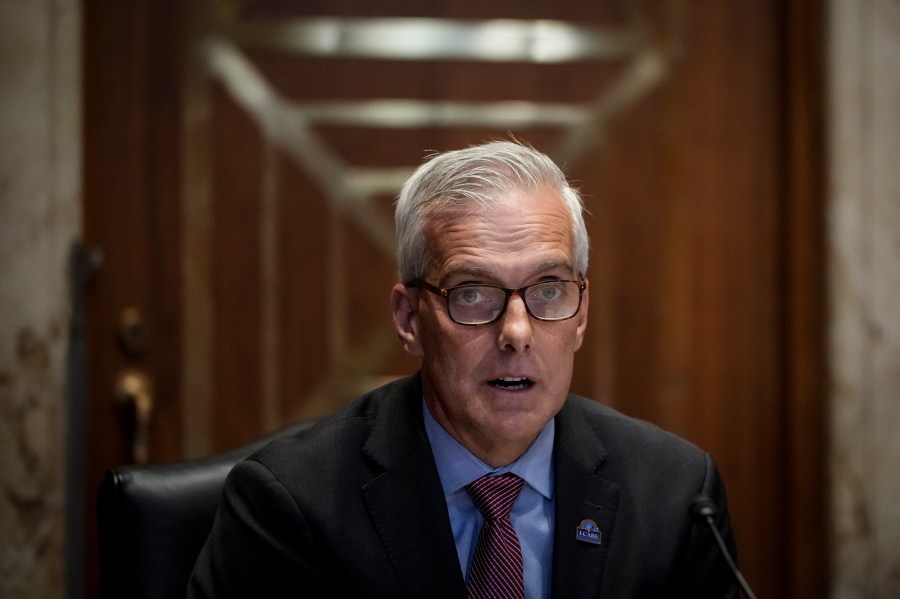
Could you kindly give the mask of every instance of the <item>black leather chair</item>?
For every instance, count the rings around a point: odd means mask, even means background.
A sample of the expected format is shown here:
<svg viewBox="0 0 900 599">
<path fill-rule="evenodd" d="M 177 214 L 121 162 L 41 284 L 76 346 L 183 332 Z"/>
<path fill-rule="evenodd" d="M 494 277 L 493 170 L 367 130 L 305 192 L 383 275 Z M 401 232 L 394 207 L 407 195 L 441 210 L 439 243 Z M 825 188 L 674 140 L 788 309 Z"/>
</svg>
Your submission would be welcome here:
<svg viewBox="0 0 900 599">
<path fill-rule="evenodd" d="M 101 484 L 98 496 L 98 518 L 101 571 L 101 592 L 103 598 L 166 598 L 183 597 L 192 568 L 211 528 L 226 475 L 236 463 L 276 437 L 291 434 L 310 427 L 315 421 L 303 421 L 243 447 L 205 458 L 171 464 L 129 465 L 110 470 Z"/>
</svg>

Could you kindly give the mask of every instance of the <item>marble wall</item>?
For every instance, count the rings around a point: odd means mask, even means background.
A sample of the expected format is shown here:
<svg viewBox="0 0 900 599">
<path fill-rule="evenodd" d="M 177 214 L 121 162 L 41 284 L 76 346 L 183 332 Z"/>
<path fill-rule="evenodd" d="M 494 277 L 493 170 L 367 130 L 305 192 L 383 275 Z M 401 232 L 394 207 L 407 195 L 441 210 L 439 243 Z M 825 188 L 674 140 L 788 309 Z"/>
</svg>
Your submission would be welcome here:
<svg viewBox="0 0 900 599">
<path fill-rule="evenodd" d="M 833 598 L 900 598 L 900 3 L 896 0 L 831 0 L 829 23 L 829 155 L 828 260 L 830 320 L 831 414 L 831 494 Z"/>
<path fill-rule="evenodd" d="M 80 229 L 80 123 L 79 2 L 75 0 L 0 0 L 0 203 L 0 457 L 0 598 L 51 598 L 65 595 L 65 368 L 70 313 L 66 272 L 69 250 Z"/>
</svg>

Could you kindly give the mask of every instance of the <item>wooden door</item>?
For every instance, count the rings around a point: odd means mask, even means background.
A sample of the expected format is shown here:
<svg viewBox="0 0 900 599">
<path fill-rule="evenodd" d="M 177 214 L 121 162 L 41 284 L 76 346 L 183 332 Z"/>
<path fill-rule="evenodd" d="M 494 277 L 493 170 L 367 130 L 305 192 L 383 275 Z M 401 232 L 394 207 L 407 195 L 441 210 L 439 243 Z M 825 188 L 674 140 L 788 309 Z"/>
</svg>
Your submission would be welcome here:
<svg viewBox="0 0 900 599">
<path fill-rule="evenodd" d="M 563 164 L 586 195 L 593 244 L 591 326 L 577 360 L 574 390 L 677 431 L 712 452 L 728 481 L 744 572 L 762 596 L 818 596 L 823 576 L 810 565 L 822 557 L 821 506 L 805 504 L 823 490 L 821 474 L 804 461 L 821 446 L 821 410 L 813 397 L 821 370 L 815 333 L 817 259 L 815 218 L 814 186 L 795 182 L 801 168 L 819 178 L 807 122 L 816 80 L 786 77 L 793 64 L 814 54 L 814 11 L 789 19 L 800 3 L 691 2 L 397 2 L 389 8 L 357 0 L 318 2 L 145 0 L 127 3 L 85 2 L 86 241 L 106 256 L 89 295 L 91 405 L 88 488 L 94 490 L 104 470 L 134 458 L 133 412 L 113 392 L 118 383 L 145 382 L 154 402 L 145 443 L 151 460 L 169 461 L 230 448 L 296 419 L 330 412 L 365 390 L 417 367 L 403 354 L 389 324 L 388 293 L 394 281 L 391 208 L 400 181 L 427 153 L 512 134 L 545 150 Z M 788 535 L 774 527 L 786 506 L 799 516 Z M 95 559 L 89 550 L 89 585 L 95 584 Z"/>
</svg>

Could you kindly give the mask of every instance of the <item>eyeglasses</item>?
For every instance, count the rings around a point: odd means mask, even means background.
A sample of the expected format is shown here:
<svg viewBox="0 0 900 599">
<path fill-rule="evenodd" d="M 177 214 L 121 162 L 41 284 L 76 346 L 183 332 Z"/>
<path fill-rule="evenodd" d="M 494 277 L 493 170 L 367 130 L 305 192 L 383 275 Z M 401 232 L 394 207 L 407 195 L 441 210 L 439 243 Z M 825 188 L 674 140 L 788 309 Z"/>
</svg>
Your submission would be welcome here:
<svg viewBox="0 0 900 599">
<path fill-rule="evenodd" d="M 450 288 L 440 288 L 419 279 L 406 283 L 408 287 L 421 288 L 446 298 L 450 320 L 462 325 L 479 325 L 495 322 L 505 313 L 510 296 L 516 294 L 523 299 L 528 314 L 539 321 L 557 321 L 569 319 L 575 316 L 579 311 L 583 292 L 586 287 L 585 279 L 578 280 L 555 280 L 539 282 L 516 289 L 510 289 L 492 285 L 469 284 Z"/>
</svg>

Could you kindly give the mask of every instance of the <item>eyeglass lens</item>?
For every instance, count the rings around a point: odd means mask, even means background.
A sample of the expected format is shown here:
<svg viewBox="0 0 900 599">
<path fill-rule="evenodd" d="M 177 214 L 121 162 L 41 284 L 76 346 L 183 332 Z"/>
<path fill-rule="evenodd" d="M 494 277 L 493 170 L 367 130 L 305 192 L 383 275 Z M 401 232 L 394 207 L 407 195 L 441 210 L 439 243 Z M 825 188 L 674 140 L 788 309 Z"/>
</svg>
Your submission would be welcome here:
<svg viewBox="0 0 900 599">
<path fill-rule="evenodd" d="M 447 298 L 451 318 L 459 323 L 472 324 L 491 322 L 499 317 L 506 305 L 508 293 L 504 288 L 489 286 L 464 286 L 449 290 Z M 549 281 L 531 285 L 523 289 L 523 299 L 531 315 L 540 320 L 559 320 L 572 317 L 577 312 L 580 302 L 580 283 L 569 281 Z"/>
</svg>

